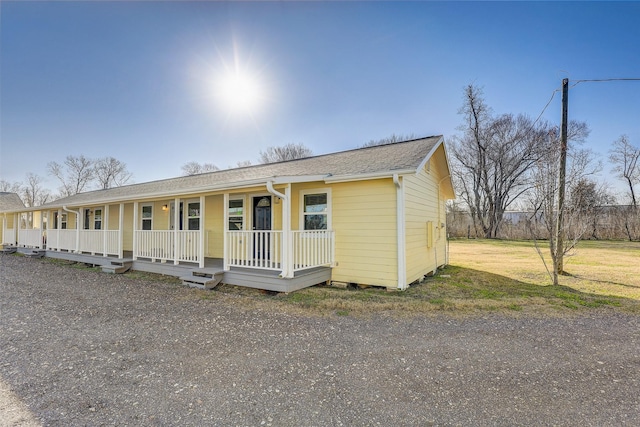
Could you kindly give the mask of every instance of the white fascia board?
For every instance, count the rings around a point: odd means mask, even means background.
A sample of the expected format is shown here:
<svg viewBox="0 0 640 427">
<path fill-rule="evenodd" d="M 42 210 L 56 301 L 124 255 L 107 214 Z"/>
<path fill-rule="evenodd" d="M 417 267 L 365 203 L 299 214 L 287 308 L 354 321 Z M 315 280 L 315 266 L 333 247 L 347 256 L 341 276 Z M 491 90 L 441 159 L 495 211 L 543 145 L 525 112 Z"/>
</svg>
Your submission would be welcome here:
<svg viewBox="0 0 640 427">
<path fill-rule="evenodd" d="M 426 165 L 426 164 L 431 158 L 435 152 L 440 146 L 444 144 L 444 139 L 445 138 L 441 137 L 440 138 L 437 142 L 425 157 L 418 167 L 416 171 L 416 173 L 422 170 Z"/>
<path fill-rule="evenodd" d="M 325 183 L 333 183 L 346 182 L 368 180 L 374 179 L 393 178 L 394 175 L 405 175 L 416 174 L 418 170 L 412 169 L 400 169 L 398 170 L 392 170 L 377 172 L 362 174 L 339 175 L 335 176 L 328 176 L 324 179 Z"/>
<path fill-rule="evenodd" d="M 86 200 L 73 203 L 65 202 L 64 205 L 69 206 L 88 206 L 99 205 L 109 203 L 121 203 L 137 201 L 141 201 L 146 199 L 169 198 L 184 196 L 189 196 L 203 192 L 214 191 L 222 191 L 228 189 L 234 189 L 246 187 L 252 187 L 258 185 L 266 185 L 266 181 L 271 181 L 271 179 L 263 179 L 251 180 L 228 184 L 210 185 L 191 188 L 187 190 L 179 190 L 163 192 L 145 193 L 121 197 L 112 197 L 93 200 Z M 48 210 L 62 208 L 62 204 L 56 205 L 50 205 L 31 208 L 27 210 Z M 25 210 L 14 211 L 17 212 L 24 212 Z"/>
</svg>

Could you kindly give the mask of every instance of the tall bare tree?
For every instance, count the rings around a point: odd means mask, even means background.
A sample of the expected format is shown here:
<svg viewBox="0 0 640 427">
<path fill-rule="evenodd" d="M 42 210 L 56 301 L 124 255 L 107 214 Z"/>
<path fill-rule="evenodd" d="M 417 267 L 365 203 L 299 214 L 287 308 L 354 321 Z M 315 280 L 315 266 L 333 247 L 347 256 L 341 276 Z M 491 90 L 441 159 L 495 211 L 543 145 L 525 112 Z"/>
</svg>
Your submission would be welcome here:
<svg viewBox="0 0 640 427">
<path fill-rule="evenodd" d="M 575 145 L 583 141 L 588 136 L 589 130 L 585 123 L 577 122 L 569 122 L 568 138 L 571 143 L 567 155 L 569 165 L 566 177 L 567 182 L 572 183 L 570 203 L 566 203 L 563 208 L 563 230 L 565 237 L 562 248 L 558 248 L 554 231 L 559 219 L 559 214 L 556 203 L 559 186 L 558 174 L 560 157 L 559 138 L 555 132 L 550 132 L 547 139 L 542 145 L 542 156 L 531 166 L 532 180 L 532 186 L 527 193 L 527 198 L 533 211 L 531 222 L 531 232 L 539 254 L 554 285 L 559 285 L 558 277 L 561 272 L 557 261 L 560 256 L 569 255 L 574 249 L 591 225 L 585 218 L 585 209 L 591 202 L 582 197 L 589 186 L 591 181 L 590 177 L 598 172 L 602 166 L 594 160 L 595 156 L 590 150 L 578 149 Z M 551 268 L 547 265 L 541 249 L 537 245 L 538 240 L 548 238 L 549 253 L 552 259 L 552 264 Z M 544 237 L 539 234 L 540 228 L 546 231 Z"/>
<path fill-rule="evenodd" d="M 194 175 L 209 172 L 216 171 L 220 169 L 212 163 L 200 163 L 192 161 L 181 166 L 182 172 L 184 176 Z"/>
<path fill-rule="evenodd" d="M 269 147 L 264 151 L 260 151 L 260 162 L 264 164 L 297 159 L 309 157 L 313 155 L 313 151 L 303 144 L 286 144 L 288 145 L 273 147 L 275 146 Z"/>
<path fill-rule="evenodd" d="M 622 135 L 614 142 L 610 152 L 609 160 L 613 163 L 615 171 L 621 179 L 625 180 L 629 188 L 629 192 L 633 207 L 637 209 L 638 205 L 634 188 L 640 181 L 640 147 L 635 146 L 631 143 L 626 135 Z"/>
<path fill-rule="evenodd" d="M 49 174 L 58 179 L 60 183 L 59 192 L 62 197 L 73 195 L 89 189 L 94 178 L 94 160 L 88 158 L 82 155 L 77 156 L 68 155 L 62 164 L 60 164 L 54 161 L 47 164 Z"/>
<path fill-rule="evenodd" d="M 26 183 L 22 188 L 21 194 L 25 206 L 32 207 L 41 205 L 49 201 L 51 195 L 50 191 L 43 186 L 44 178 L 38 175 L 29 172 L 26 177 Z"/>
<path fill-rule="evenodd" d="M 133 175 L 128 171 L 125 163 L 112 157 L 104 157 L 95 161 L 94 168 L 94 176 L 100 189 L 106 189 L 121 186 L 127 184 Z"/>
<path fill-rule="evenodd" d="M 544 122 L 535 122 L 525 115 L 504 114 L 499 116 L 494 116 L 484 100 L 482 90 L 474 85 L 468 85 L 464 91 L 464 104 L 460 111 L 466 121 L 461 128 L 463 135 L 453 138 L 452 151 L 453 175 L 459 189 L 459 195 L 469 208 L 474 224 L 486 238 L 497 238 L 503 221 L 504 212 L 525 192 L 532 186 L 529 170 L 542 155 L 542 149 L 550 127 Z"/>
</svg>

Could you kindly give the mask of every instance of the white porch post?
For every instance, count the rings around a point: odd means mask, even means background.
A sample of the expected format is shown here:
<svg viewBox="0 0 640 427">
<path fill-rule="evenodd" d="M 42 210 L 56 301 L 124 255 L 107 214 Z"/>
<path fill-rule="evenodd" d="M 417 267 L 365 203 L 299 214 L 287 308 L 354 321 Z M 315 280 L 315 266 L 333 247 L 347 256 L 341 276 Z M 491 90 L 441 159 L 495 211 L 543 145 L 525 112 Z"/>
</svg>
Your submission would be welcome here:
<svg viewBox="0 0 640 427">
<path fill-rule="evenodd" d="M 282 217 L 283 225 L 283 231 L 285 244 L 283 258 L 284 270 L 286 273 L 285 277 L 290 278 L 294 277 L 293 241 L 293 235 L 291 231 L 291 184 L 289 183 L 285 188 L 285 197 L 283 200 L 283 219 Z"/>
<path fill-rule="evenodd" d="M 14 216 L 14 238 L 15 242 L 16 246 L 19 241 L 19 232 L 20 226 L 18 213 L 15 213 Z"/>
<path fill-rule="evenodd" d="M 103 256 L 107 258 L 107 247 L 108 249 L 107 235 L 109 220 L 109 205 L 105 205 L 103 209 L 102 219 L 103 239 Z"/>
<path fill-rule="evenodd" d="M 200 213 L 199 236 L 199 253 L 200 257 L 199 264 L 199 268 L 204 268 L 205 264 L 205 226 L 204 228 L 205 222 L 205 196 L 200 196 Z"/>
<path fill-rule="evenodd" d="M 60 233 L 62 222 L 62 209 L 58 209 L 58 218 L 56 226 L 57 240 L 57 246 L 56 251 L 60 252 L 60 246 L 61 248 L 60 241 Z"/>
<path fill-rule="evenodd" d="M 77 212 L 76 215 L 76 248 L 75 252 L 80 254 L 80 235 L 81 229 L 83 225 L 83 214 L 84 208 L 80 207 Z"/>
<path fill-rule="evenodd" d="M 178 265 L 179 261 L 178 260 L 179 256 L 178 251 L 179 246 L 178 241 L 178 233 L 180 222 L 179 224 L 180 208 L 180 199 L 175 197 L 174 202 L 174 223 L 173 238 L 174 236 L 173 242 L 174 248 L 173 246 L 174 265 Z"/>
<path fill-rule="evenodd" d="M 43 242 L 44 236 L 44 230 L 43 226 L 44 222 L 44 211 L 40 211 L 39 226 L 40 233 L 39 242 L 38 248 L 43 249 L 44 249 L 44 240 Z"/>
<path fill-rule="evenodd" d="M 229 222 L 228 207 L 229 209 L 229 193 L 224 193 L 223 202 L 224 203 L 223 210 L 223 269 L 226 271 L 230 270 L 229 261 L 229 244 L 228 240 Z M 244 205 L 242 209 L 245 209 Z"/>
<path fill-rule="evenodd" d="M 137 233 L 136 233 L 138 225 L 138 201 L 134 202 L 133 211 L 134 209 L 133 216 L 133 260 L 137 260 Z"/>
<path fill-rule="evenodd" d="M 118 248 L 119 258 L 123 258 L 123 238 L 124 216 L 124 203 L 120 203 L 119 207 L 119 211 L 118 240 Z"/>
</svg>

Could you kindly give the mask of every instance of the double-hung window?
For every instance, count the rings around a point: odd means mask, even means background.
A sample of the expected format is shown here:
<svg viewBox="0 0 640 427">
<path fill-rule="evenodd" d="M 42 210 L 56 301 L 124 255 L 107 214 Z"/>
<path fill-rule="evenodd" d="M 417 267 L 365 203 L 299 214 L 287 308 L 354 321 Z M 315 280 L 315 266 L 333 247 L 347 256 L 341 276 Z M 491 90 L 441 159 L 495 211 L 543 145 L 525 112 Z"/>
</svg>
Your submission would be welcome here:
<svg viewBox="0 0 640 427">
<path fill-rule="evenodd" d="M 95 209 L 94 212 L 94 230 L 101 230 L 102 228 L 102 209 Z"/>
<path fill-rule="evenodd" d="M 188 230 L 200 230 L 200 202 L 187 202 L 187 216 Z"/>
<path fill-rule="evenodd" d="M 301 194 L 302 209 L 301 228 L 305 230 L 327 230 L 331 228 L 331 223 L 330 213 L 331 209 L 330 190 L 326 189 L 327 190 L 315 190 L 303 191 Z"/>
<path fill-rule="evenodd" d="M 152 230 L 153 212 L 153 206 L 151 205 L 144 205 L 142 206 L 141 225 L 141 229 L 144 230 Z"/>
<path fill-rule="evenodd" d="M 244 199 L 240 198 L 241 199 L 230 199 L 228 209 L 228 226 L 230 231 L 236 231 L 244 229 Z"/>
</svg>

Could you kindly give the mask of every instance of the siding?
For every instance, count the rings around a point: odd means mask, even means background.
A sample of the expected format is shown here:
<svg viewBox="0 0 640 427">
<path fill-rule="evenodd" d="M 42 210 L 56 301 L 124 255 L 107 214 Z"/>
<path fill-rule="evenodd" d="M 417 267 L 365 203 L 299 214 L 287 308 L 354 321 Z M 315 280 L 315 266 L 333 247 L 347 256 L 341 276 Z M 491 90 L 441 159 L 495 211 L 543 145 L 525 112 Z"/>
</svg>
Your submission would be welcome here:
<svg viewBox="0 0 640 427">
<path fill-rule="evenodd" d="M 446 222 L 445 217 L 445 201 L 441 192 L 437 191 L 439 182 L 443 178 L 436 167 L 437 156 L 433 156 L 425 168 L 416 175 L 404 177 L 405 199 L 405 247 L 407 283 L 410 283 L 433 271 L 437 267 L 445 264 L 446 236 L 446 229 L 442 229 L 441 224 Z M 428 221 L 433 223 L 432 235 L 433 239 L 433 246 L 428 247 L 428 238 L 427 225 Z"/>
<path fill-rule="evenodd" d="M 391 287 L 397 287 L 397 246 L 396 223 L 396 189 L 391 179 L 376 180 L 334 184 L 330 186 L 332 190 L 332 226 L 336 236 L 336 260 L 338 264 L 333 270 L 332 279 L 337 281 Z M 314 188 L 322 188 L 318 185 Z"/>
<path fill-rule="evenodd" d="M 224 199 L 222 195 L 217 195 L 215 196 L 207 196 L 205 199 L 205 215 L 204 226 L 208 241 L 208 245 L 205 249 L 206 257 L 223 258 L 224 254 L 224 226 L 223 222 L 224 208 Z"/>
</svg>

